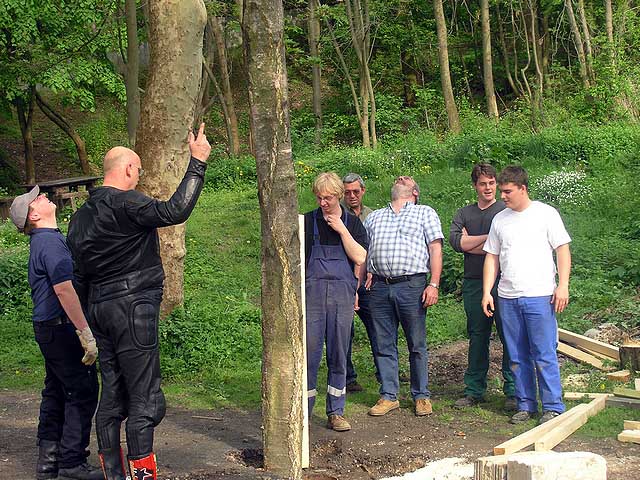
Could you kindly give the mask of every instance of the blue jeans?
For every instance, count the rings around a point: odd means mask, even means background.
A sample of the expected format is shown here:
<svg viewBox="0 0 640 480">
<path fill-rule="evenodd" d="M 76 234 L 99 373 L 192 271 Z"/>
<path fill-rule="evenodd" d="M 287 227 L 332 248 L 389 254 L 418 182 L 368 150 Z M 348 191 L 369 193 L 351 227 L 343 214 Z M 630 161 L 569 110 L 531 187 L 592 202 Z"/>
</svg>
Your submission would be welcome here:
<svg viewBox="0 0 640 480">
<path fill-rule="evenodd" d="M 513 299 L 497 298 L 503 321 L 503 331 L 511 362 L 511 369 L 514 376 L 516 397 L 518 402 L 518 410 L 537 412 L 536 379 L 543 411 L 554 411 L 560 413 L 565 412 L 565 406 L 562 400 L 562 391 L 557 354 L 557 323 L 554 310 L 554 305 L 550 303 L 551 295 L 540 297 L 522 297 Z"/>
<path fill-rule="evenodd" d="M 423 306 L 421 297 L 426 285 L 426 276 L 422 275 L 414 277 L 408 281 L 388 285 L 383 282 L 374 280 L 369 292 L 369 303 L 371 314 L 371 324 L 375 339 L 372 346 L 376 367 L 380 376 L 380 397 L 395 401 L 399 390 L 397 341 L 398 337 L 398 325 L 402 324 L 409 352 L 410 376 L 410 386 L 413 399 L 429 398 L 427 365 L 428 357 L 426 338 L 426 310 Z"/>
<path fill-rule="evenodd" d="M 371 324 L 371 316 L 369 302 L 369 295 L 363 285 L 358 289 L 359 303 L 359 309 L 356 313 L 365 327 L 370 344 L 372 347 L 372 355 L 373 353 L 373 345 L 375 341 L 375 338 Z M 347 386 L 356 382 L 357 376 L 352 360 L 352 349 L 354 334 L 354 326 L 352 323 L 349 348 L 347 354 L 347 371 L 346 380 Z M 376 378 L 379 382 L 379 375 L 376 370 Z"/>
</svg>

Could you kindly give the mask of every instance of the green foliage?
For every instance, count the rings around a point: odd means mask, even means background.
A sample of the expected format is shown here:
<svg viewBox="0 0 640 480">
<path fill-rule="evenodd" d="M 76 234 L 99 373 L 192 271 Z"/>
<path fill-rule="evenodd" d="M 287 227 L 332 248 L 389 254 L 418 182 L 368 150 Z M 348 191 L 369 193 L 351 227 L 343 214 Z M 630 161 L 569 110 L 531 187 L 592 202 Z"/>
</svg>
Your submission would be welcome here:
<svg viewBox="0 0 640 480">
<path fill-rule="evenodd" d="M 9 159 L 5 151 L 0 147 L 0 196 L 6 196 L 15 190 L 20 182 L 20 177 L 16 165 L 11 161 Z"/>
</svg>

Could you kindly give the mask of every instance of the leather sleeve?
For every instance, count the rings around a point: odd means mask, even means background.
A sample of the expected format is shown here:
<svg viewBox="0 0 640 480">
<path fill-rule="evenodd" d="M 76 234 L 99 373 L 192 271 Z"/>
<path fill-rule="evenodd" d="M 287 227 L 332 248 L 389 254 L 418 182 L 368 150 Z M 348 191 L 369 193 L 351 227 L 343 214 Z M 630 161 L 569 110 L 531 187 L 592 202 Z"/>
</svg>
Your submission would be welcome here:
<svg viewBox="0 0 640 480">
<path fill-rule="evenodd" d="M 193 210 L 201 192 L 204 182 L 204 178 L 207 164 L 192 157 L 184 177 L 176 190 L 169 200 L 161 201 L 145 196 L 138 192 L 132 191 L 130 196 L 125 200 L 125 211 L 129 218 L 135 223 L 141 226 L 150 228 L 161 227 L 179 224 L 185 222 Z"/>
</svg>

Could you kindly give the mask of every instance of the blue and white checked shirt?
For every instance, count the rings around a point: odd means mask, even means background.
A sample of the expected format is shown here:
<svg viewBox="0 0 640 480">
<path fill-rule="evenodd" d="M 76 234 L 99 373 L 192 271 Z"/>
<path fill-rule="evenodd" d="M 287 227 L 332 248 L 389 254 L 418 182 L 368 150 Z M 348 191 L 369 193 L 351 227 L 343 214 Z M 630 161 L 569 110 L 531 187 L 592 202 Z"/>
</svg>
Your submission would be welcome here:
<svg viewBox="0 0 640 480">
<path fill-rule="evenodd" d="M 367 268 L 368 272 L 385 277 L 391 277 L 430 272 L 428 243 L 444 238 L 439 217 L 433 208 L 425 205 L 416 205 L 408 201 L 397 215 L 392 208 L 391 204 L 368 215 L 364 224 L 370 240 L 367 261 Z"/>
</svg>

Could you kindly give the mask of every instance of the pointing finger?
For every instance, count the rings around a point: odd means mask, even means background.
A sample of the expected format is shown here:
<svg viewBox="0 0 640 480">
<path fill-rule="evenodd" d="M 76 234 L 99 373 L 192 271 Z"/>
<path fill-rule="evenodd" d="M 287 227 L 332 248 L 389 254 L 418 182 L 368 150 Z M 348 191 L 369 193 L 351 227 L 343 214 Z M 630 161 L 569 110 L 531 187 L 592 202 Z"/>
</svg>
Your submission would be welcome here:
<svg viewBox="0 0 640 480">
<path fill-rule="evenodd" d="M 204 134 L 205 123 L 203 121 L 200 125 L 198 134 L 198 138 Z"/>
</svg>

